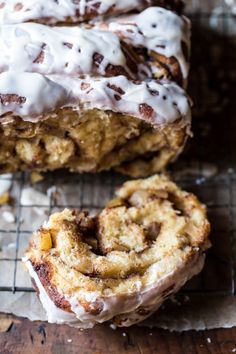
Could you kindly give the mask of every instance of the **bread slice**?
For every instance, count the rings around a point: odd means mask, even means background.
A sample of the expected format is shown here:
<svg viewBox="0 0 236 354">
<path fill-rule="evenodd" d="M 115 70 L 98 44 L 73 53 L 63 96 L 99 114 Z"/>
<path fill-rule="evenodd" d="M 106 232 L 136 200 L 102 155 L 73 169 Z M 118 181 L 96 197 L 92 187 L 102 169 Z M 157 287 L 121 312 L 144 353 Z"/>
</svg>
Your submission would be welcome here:
<svg viewBox="0 0 236 354">
<path fill-rule="evenodd" d="M 117 192 L 117 198 L 113 200 L 95 217 L 91 217 L 86 213 L 66 209 L 50 216 L 49 220 L 34 234 L 24 258 L 25 263 L 48 317 L 49 322 L 74 324 L 80 327 L 89 327 L 109 320 L 119 326 L 128 326 L 141 321 L 157 310 L 166 298 L 180 289 L 188 279 L 200 272 L 204 264 L 206 249 L 210 248 L 209 233 L 210 227 L 206 214 L 206 208 L 194 195 L 181 190 L 165 176 L 156 175 L 148 179 L 126 182 Z"/>
</svg>

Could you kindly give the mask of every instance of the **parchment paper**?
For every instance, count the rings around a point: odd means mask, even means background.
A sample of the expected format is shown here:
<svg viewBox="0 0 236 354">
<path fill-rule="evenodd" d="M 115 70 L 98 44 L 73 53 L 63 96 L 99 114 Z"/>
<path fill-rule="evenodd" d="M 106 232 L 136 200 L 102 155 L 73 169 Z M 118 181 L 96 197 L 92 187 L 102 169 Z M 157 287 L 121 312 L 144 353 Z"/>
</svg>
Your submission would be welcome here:
<svg viewBox="0 0 236 354">
<path fill-rule="evenodd" d="M 178 305 L 168 300 L 164 306 L 153 316 L 140 324 L 138 325 L 152 328 L 155 327 L 176 331 L 197 330 L 201 330 L 224 327 L 225 328 L 229 328 L 236 325 L 236 320 L 235 316 L 236 312 L 236 301 L 235 297 L 198 296 L 191 296 L 188 301 L 178 299 Z M 12 313 L 21 317 L 26 317 L 33 321 L 36 320 L 46 320 L 46 317 L 41 305 L 35 294 L 19 293 L 14 295 L 10 294 L 1 295 L 0 312 Z"/>
</svg>

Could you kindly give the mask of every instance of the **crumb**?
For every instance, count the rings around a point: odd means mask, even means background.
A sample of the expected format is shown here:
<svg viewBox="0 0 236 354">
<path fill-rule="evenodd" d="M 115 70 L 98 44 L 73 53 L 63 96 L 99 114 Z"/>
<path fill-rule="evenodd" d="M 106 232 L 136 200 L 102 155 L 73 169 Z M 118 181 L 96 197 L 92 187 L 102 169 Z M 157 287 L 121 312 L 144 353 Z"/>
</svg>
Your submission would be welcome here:
<svg viewBox="0 0 236 354">
<path fill-rule="evenodd" d="M 47 195 L 50 200 L 55 202 L 59 196 L 59 193 L 56 186 L 51 186 L 51 187 L 47 189 Z"/>
<path fill-rule="evenodd" d="M 0 196 L 0 205 L 9 204 L 11 197 L 10 199 L 10 195 L 9 192 L 5 192 L 1 195 Z"/>
<path fill-rule="evenodd" d="M 67 339 L 67 342 L 70 343 L 72 342 L 72 339 Z"/>
<path fill-rule="evenodd" d="M 199 177 L 201 178 L 197 178 L 195 182 L 197 185 L 201 185 L 202 184 L 206 181 L 206 178 L 204 177 Z"/>
<path fill-rule="evenodd" d="M 2 215 L 6 222 L 11 223 L 13 223 L 15 221 L 15 217 L 12 212 L 8 211 L 4 211 L 2 214 Z"/>
<path fill-rule="evenodd" d="M 233 348 L 232 351 L 234 354 L 236 352 L 236 348 Z"/>
<path fill-rule="evenodd" d="M 9 243 L 7 246 L 8 249 L 12 249 L 16 248 L 16 244 L 14 243 Z"/>
<path fill-rule="evenodd" d="M 12 185 L 12 174 L 3 174 L 5 175 L 1 175 L 0 180 L 0 196 L 1 196 L 10 190 L 10 189 Z"/>
<path fill-rule="evenodd" d="M 21 203 L 23 206 L 40 205 L 48 206 L 49 204 L 49 200 L 48 196 L 41 192 L 35 189 L 30 187 L 27 187 L 22 190 L 21 199 Z"/>
<path fill-rule="evenodd" d="M 110 324 L 110 328 L 114 330 L 116 330 L 117 326 L 114 324 Z"/>
<path fill-rule="evenodd" d="M 208 337 L 207 340 L 208 343 L 211 343 L 211 341 L 212 343 L 211 338 Z"/>
<path fill-rule="evenodd" d="M 34 184 L 39 182 L 43 180 L 44 178 L 44 176 L 38 172 L 35 172 L 35 171 L 31 173 L 30 176 L 30 180 L 32 184 Z"/>
<path fill-rule="evenodd" d="M 46 207 L 50 207 L 50 198 L 45 194 L 33 188 L 29 187 L 25 187 L 22 191 L 20 200 L 22 206 L 31 206 L 34 211 L 37 215 L 43 215 L 47 212 Z"/>
<path fill-rule="evenodd" d="M 225 3 L 230 7 L 233 14 L 235 14 L 236 12 L 236 5 L 235 0 L 225 0 Z"/>
<path fill-rule="evenodd" d="M 190 300 L 189 296 L 185 295 L 184 298 L 184 302 L 189 302 Z"/>
<path fill-rule="evenodd" d="M 151 332 L 148 334 L 151 336 L 154 334 Z"/>
<path fill-rule="evenodd" d="M 47 196 L 49 197 L 53 196 L 53 193 L 54 195 L 57 191 L 57 190 L 56 186 L 52 186 L 48 188 L 47 191 Z"/>
<path fill-rule="evenodd" d="M 191 165 L 187 167 L 184 165 L 180 166 L 180 169 L 178 170 L 174 173 L 175 177 L 179 178 L 187 176 L 192 176 L 197 178 L 199 175 L 199 163 L 195 161 L 191 161 L 190 164 Z M 218 169 L 216 165 L 205 162 L 204 161 L 201 165 L 201 176 L 206 179 L 214 176 L 218 173 Z"/>
<path fill-rule="evenodd" d="M 5 175 L 1 175 L 0 180 L 0 205 L 7 204 L 9 204 L 11 200 L 10 194 L 9 191 L 11 189 L 12 183 L 12 174 L 3 174 Z"/>
<path fill-rule="evenodd" d="M 124 331 L 122 334 L 125 338 L 127 335 Z"/>
</svg>

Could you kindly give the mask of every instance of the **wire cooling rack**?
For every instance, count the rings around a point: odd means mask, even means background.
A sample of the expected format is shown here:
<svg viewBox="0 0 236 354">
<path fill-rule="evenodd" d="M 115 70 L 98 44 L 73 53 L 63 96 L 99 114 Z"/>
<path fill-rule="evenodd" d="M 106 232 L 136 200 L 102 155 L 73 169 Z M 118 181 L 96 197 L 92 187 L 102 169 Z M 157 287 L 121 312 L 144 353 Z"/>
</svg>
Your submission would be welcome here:
<svg viewBox="0 0 236 354">
<path fill-rule="evenodd" d="M 208 254 L 206 264 L 202 273 L 190 281 L 182 291 L 183 293 L 229 295 L 235 295 L 236 265 L 236 176 L 234 170 L 236 166 L 235 162 L 236 148 L 236 125 L 234 117 L 233 102 L 235 94 L 236 68 L 236 19 L 222 1 L 194 1 L 189 1 L 187 9 L 193 24 L 193 37 L 192 72 L 189 86 L 191 95 L 196 103 L 193 113 L 195 138 L 190 141 L 185 153 L 177 163 L 171 168 L 170 172 L 174 179 L 183 187 L 197 194 L 201 200 L 207 204 L 212 227 L 212 240 L 213 246 Z M 104 173 L 97 175 L 78 175 L 61 172 L 47 174 L 44 180 L 31 187 L 44 195 L 44 198 L 35 198 L 35 193 L 28 189 L 30 185 L 30 179 L 28 173 L 19 173 L 12 176 L 0 176 L 0 181 L 10 181 L 11 186 L 10 191 L 12 204 L 0 206 L 0 292 L 29 292 L 33 291 L 28 275 L 23 269 L 21 260 L 33 230 L 39 227 L 51 212 L 61 210 L 66 207 L 84 209 L 88 210 L 92 213 L 97 213 L 114 194 L 114 189 L 128 178 L 112 173 Z M 28 195 L 28 200 L 24 200 L 26 191 Z"/>
</svg>

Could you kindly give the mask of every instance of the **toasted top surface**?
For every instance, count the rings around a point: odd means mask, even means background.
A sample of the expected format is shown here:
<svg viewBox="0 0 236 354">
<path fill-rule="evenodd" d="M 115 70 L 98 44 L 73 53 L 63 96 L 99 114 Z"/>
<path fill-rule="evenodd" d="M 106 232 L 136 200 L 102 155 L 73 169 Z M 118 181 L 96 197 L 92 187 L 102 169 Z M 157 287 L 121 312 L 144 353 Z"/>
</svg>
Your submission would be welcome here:
<svg viewBox="0 0 236 354">
<path fill-rule="evenodd" d="M 97 217 L 91 218 L 86 214 L 66 209 L 62 212 L 53 214 L 48 221 L 39 231 L 35 233 L 26 255 L 26 260 L 30 261 L 40 280 L 52 299 L 60 295 L 66 299 L 73 297 L 82 302 L 92 294 L 102 298 L 141 292 L 156 286 L 170 274 L 175 274 L 177 279 L 179 270 L 185 267 L 197 255 L 202 253 L 209 245 L 209 223 L 206 217 L 206 209 L 194 195 L 181 190 L 165 176 L 154 176 L 145 180 L 138 180 L 125 183 L 117 192 L 117 198 L 111 202 Z"/>
</svg>

